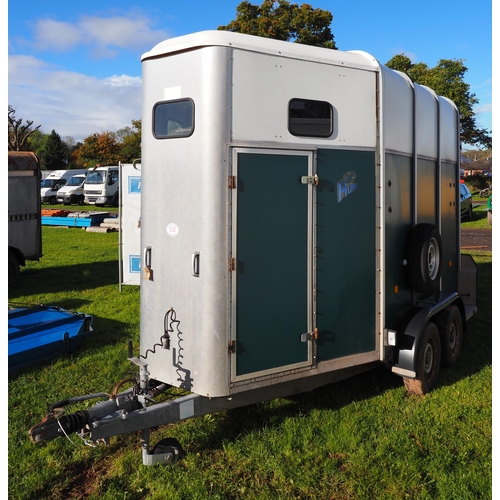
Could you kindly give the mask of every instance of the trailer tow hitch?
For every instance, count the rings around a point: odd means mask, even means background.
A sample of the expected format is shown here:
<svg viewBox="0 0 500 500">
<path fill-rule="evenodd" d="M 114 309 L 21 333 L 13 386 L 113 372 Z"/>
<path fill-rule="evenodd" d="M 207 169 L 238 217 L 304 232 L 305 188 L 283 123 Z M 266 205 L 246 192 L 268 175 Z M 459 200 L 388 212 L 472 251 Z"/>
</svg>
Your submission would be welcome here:
<svg viewBox="0 0 500 500">
<path fill-rule="evenodd" d="M 159 463 L 168 464 L 176 462 L 184 453 L 179 442 L 172 438 L 165 438 L 158 442 L 154 447 L 150 448 L 150 429 L 156 426 L 141 418 L 147 415 L 148 407 L 157 408 L 169 405 L 169 398 L 177 398 L 179 394 L 168 394 L 172 386 L 150 380 L 146 362 L 140 359 L 129 356 L 129 360 L 139 367 L 139 379 L 131 378 L 123 380 L 117 384 L 111 394 L 100 393 L 70 398 L 53 404 L 44 418 L 30 429 L 28 433 L 31 441 L 36 444 L 64 436 L 72 442 L 68 435 L 75 433 L 88 445 L 93 446 L 97 442 L 109 443 L 109 437 L 131 431 L 140 431 L 144 465 L 151 465 Z M 107 400 L 98 402 L 92 407 L 65 415 L 65 406 L 97 398 L 106 398 Z M 132 382 L 134 386 L 121 392 L 117 391 L 127 382 Z M 155 398 L 160 395 L 168 401 L 157 402 Z M 134 422 L 131 427 L 126 425 L 130 418 Z M 99 434 L 104 426 L 106 430 L 105 435 Z"/>
</svg>

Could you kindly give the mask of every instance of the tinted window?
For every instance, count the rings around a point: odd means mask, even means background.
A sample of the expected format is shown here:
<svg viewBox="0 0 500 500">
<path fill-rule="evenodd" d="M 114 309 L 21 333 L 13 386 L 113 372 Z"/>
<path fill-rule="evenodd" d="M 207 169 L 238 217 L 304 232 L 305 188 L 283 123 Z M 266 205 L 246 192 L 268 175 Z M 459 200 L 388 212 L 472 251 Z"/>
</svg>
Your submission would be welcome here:
<svg viewBox="0 0 500 500">
<path fill-rule="evenodd" d="M 165 138 L 171 138 L 188 137 L 194 132 L 194 102 L 190 99 L 184 99 L 182 100 L 170 101 L 157 103 L 154 107 L 153 112 L 153 133 L 155 137 L 160 139 Z"/>
<path fill-rule="evenodd" d="M 291 134 L 297 136 L 320 137 L 329 137 L 333 131 L 333 108 L 328 102 L 302 99 L 292 99 L 289 103 L 289 130 Z"/>
</svg>

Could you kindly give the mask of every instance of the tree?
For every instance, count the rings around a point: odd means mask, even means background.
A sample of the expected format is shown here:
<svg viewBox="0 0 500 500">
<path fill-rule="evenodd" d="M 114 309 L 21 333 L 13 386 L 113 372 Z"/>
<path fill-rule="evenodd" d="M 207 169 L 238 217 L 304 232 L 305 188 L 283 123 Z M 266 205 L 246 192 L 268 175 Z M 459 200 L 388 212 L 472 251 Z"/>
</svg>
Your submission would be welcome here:
<svg viewBox="0 0 500 500">
<path fill-rule="evenodd" d="M 80 148 L 74 152 L 78 163 L 80 162 L 89 168 L 95 166 L 96 164 L 109 165 L 115 165 L 121 160 L 120 153 L 120 147 L 117 141 L 115 133 L 107 131 L 100 133 L 95 133 L 85 139 Z"/>
<path fill-rule="evenodd" d="M 120 149 L 120 155 L 123 161 L 127 162 L 131 162 L 141 157 L 141 120 L 132 120 L 132 124 L 133 128 L 129 127 L 126 127 L 117 131 L 116 135 L 121 140 Z"/>
<path fill-rule="evenodd" d="M 473 106 L 479 102 L 475 95 L 470 93 L 470 85 L 464 81 L 464 76 L 468 69 L 461 59 L 455 60 L 441 59 L 434 68 L 430 68 L 424 63 L 413 64 L 405 54 L 398 54 L 386 63 L 386 66 L 406 74 L 414 82 L 431 88 L 439 95 L 449 98 L 457 105 L 461 118 L 461 141 L 466 144 L 475 145 L 481 145 L 489 150 L 492 146 L 492 139 L 490 133 L 485 129 L 481 129 L 477 127 Z"/>
<path fill-rule="evenodd" d="M 330 12 L 320 9 L 314 9 L 308 4 L 292 4 L 286 0 L 264 0 L 261 6 L 251 4 L 249 1 L 245 0 L 238 5 L 236 9 L 237 14 L 236 19 L 232 21 L 226 26 L 218 26 L 219 30 L 229 30 L 264 37 L 333 49 L 337 49 L 330 27 L 333 17 Z"/>
<path fill-rule="evenodd" d="M 26 150 L 28 138 L 42 126 L 40 125 L 32 129 L 33 121 L 27 121 L 23 126 L 22 122 L 22 118 L 17 119 L 15 116 L 15 109 L 10 105 L 8 105 L 8 150 L 21 151 Z"/>
<path fill-rule="evenodd" d="M 40 156 L 45 168 L 48 170 L 55 170 L 66 166 L 68 157 L 68 148 L 62 141 L 60 136 L 53 129 L 51 134 L 47 135 Z"/>
</svg>

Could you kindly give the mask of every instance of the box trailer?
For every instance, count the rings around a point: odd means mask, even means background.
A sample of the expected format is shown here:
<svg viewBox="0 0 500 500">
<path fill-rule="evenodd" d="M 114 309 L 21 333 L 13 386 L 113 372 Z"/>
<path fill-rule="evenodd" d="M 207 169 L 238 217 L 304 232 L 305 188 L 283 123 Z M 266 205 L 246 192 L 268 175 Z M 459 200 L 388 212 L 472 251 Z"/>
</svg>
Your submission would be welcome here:
<svg viewBox="0 0 500 500">
<path fill-rule="evenodd" d="M 8 288 L 13 288 L 18 281 L 20 273 L 20 266 L 25 266 L 27 260 L 39 260 L 42 254 L 41 216 L 40 211 L 40 163 L 38 158 L 33 152 L 9 151 L 8 156 L 8 268 Z"/>
<path fill-rule="evenodd" d="M 119 207 L 119 285 L 121 290 L 123 285 L 140 285 L 141 279 L 141 243 L 140 239 L 141 231 L 141 164 L 139 158 L 132 163 L 128 164 L 120 162 L 119 187 L 120 198 Z"/>
<path fill-rule="evenodd" d="M 129 345 L 129 359 L 140 368 L 136 387 L 78 414 L 56 419 L 53 405 L 44 422 L 29 431 L 34 443 L 68 432 L 88 433 L 93 441 L 125 432 L 142 430 L 144 464 L 176 460 L 181 445 L 170 439 L 149 447 L 149 429 L 158 425 L 306 391 L 384 365 L 403 378 L 408 391 L 423 395 L 435 386 L 441 365 L 452 366 L 458 358 L 467 321 L 476 311 L 476 267 L 471 257 L 460 255 L 459 168 L 459 113 L 453 102 L 385 67 L 364 51 L 342 52 L 215 30 L 184 36 L 160 43 L 142 57 L 143 72 L 141 242 L 141 286 L 140 355 L 135 357 Z M 184 396 L 153 404 L 147 399 L 171 389 L 188 391 Z"/>
</svg>

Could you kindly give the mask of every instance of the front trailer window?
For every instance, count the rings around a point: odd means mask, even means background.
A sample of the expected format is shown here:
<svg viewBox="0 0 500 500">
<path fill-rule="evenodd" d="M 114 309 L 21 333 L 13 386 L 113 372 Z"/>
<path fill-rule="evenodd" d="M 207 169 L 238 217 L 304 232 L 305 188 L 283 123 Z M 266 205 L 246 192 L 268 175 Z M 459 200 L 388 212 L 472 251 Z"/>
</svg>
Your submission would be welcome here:
<svg viewBox="0 0 500 500">
<path fill-rule="evenodd" d="M 319 101 L 304 99 L 292 99 L 289 103 L 289 120 L 288 125 L 290 133 L 295 136 L 318 137 L 329 137 L 333 132 L 333 109 L 330 103 L 323 101 Z"/>
<path fill-rule="evenodd" d="M 160 102 L 156 104 L 153 109 L 153 135 L 159 139 L 189 137 L 194 132 L 194 102 L 190 99 L 182 99 L 173 101 Z"/>
</svg>

